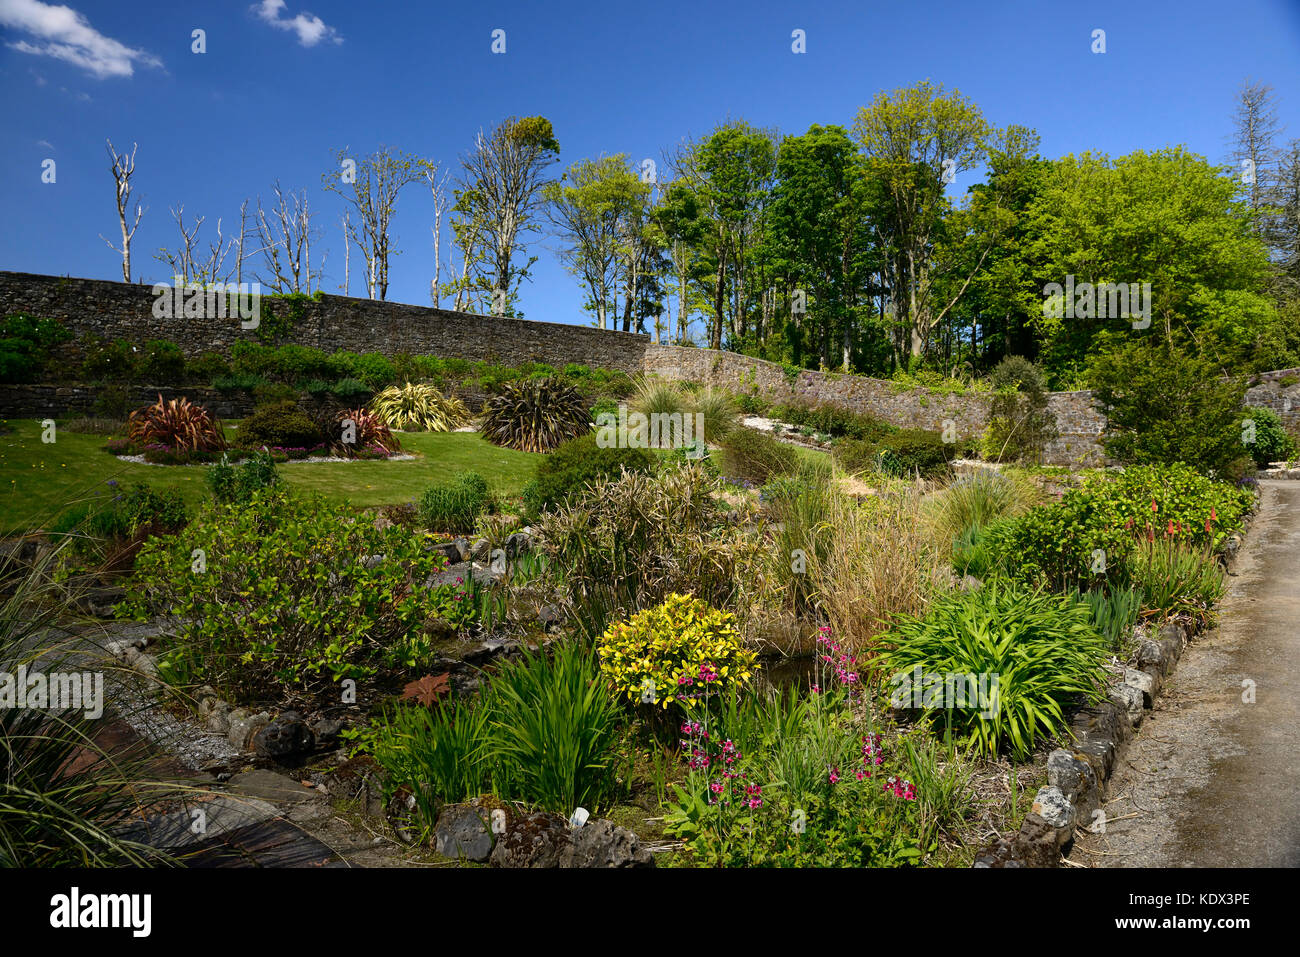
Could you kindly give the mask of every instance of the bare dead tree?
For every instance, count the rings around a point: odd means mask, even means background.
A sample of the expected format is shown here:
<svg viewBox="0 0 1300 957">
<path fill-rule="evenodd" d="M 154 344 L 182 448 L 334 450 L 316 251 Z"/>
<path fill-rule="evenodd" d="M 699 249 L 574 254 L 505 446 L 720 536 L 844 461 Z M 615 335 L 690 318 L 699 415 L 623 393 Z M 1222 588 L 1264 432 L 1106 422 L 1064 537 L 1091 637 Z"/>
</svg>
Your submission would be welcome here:
<svg viewBox="0 0 1300 957">
<path fill-rule="evenodd" d="M 259 196 L 254 222 L 263 269 L 256 274 L 257 281 L 276 293 L 311 293 L 315 276 L 310 265 L 310 248 L 312 236 L 311 215 L 305 188 L 298 193 L 284 194 L 278 182 L 273 187 L 276 203 L 269 213 L 264 209 Z"/>
<path fill-rule="evenodd" d="M 523 248 L 518 237 L 544 202 L 545 171 L 558 157 L 559 147 L 549 120 L 539 116 L 523 118 L 509 117 L 488 133 L 478 132 L 473 150 L 462 159 L 461 187 L 463 195 L 474 202 L 473 218 L 481 222 L 491 248 L 493 274 L 492 287 L 492 311 L 502 316 L 515 278 L 513 255 Z"/>
<path fill-rule="evenodd" d="M 1238 164 L 1238 171 L 1257 231 L 1263 228 L 1261 217 L 1270 192 L 1275 156 L 1273 143 L 1280 130 L 1277 118 L 1273 87 L 1247 79 L 1238 90 L 1234 121 L 1233 158 Z"/>
<path fill-rule="evenodd" d="M 180 282 L 188 284 L 194 276 L 195 251 L 198 240 L 199 230 L 205 218 L 199 215 L 188 231 L 184 224 L 184 208 L 182 203 L 176 208 L 168 209 L 181 232 L 182 245 L 174 250 L 162 246 L 155 255 L 156 259 L 168 265 L 174 277 L 179 277 Z"/>
<path fill-rule="evenodd" d="M 168 266 L 173 277 L 179 277 L 182 284 L 224 282 L 229 276 L 226 260 L 230 251 L 235 245 L 235 239 L 226 240 L 223 236 L 220 218 L 216 223 L 216 243 L 209 243 L 206 252 L 201 250 L 199 234 L 206 217 L 200 216 L 196 217 L 189 228 L 184 225 L 184 204 L 179 204 L 177 208 L 169 210 L 176 222 L 181 235 L 181 245 L 175 250 L 162 246 L 154 257 Z"/>
<path fill-rule="evenodd" d="M 240 228 L 236 243 L 237 252 L 235 268 L 237 284 L 242 284 L 242 269 L 245 258 L 245 246 L 247 235 L 247 209 L 249 200 L 245 199 L 241 204 L 240 211 Z"/>
<path fill-rule="evenodd" d="M 358 162 L 351 160 L 346 149 L 338 151 L 338 166 L 343 167 L 346 161 L 352 161 L 355 177 L 346 184 L 337 174 L 327 173 L 322 178 L 324 188 L 343 197 L 358 214 L 358 223 L 349 225 L 351 240 L 358 245 L 366 261 L 368 294 L 371 299 L 385 299 L 387 294 L 390 256 L 398 253 L 392 248 L 389 229 L 399 192 L 406 186 L 420 178 L 428 164 L 423 160 L 381 146 L 376 152 Z"/>
<path fill-rule="evenodd" d="M 442 220 L 449 207 L 449 201 L 446 186 L 450 173 L 444 173 L 439 179 L 437 166 L 431 162 L 425 169 L 425 176 L 431 191 L 434 207 L 434 224 L 432 228 L 435 265 L 433 278 L 431 284 L 431 295 L 432 303 L 435 308 L 440 308 L 441 288 L 441 230 Z"/>
<path fill-rule="evenodd" d="M 350 227 L 348 210 L 343 216 L 341 223 L 345 244 L 345 278 L 342 287 L 345 296 L 350 296 Z"/>
<path fill-rule="evenodd" d="M 99 234 L 109 247 L 122 256 L 124 281 L 130 283 L 131 243 L 144 211 L 138 200 L 135 204 L 133 220 L 131 226 L 127 225 L 127 211 L 130 206 L 133 189 L 131 183 L 138 144 L 134 144 L 130 156 L 116 152 L 110 140 L 106 140 L 108 153 L 112 162 L 110 169 L 114 176 L 116 204 L 121 234 L 121 248 L 116 247 L 106 238 Z"/>
</svg>

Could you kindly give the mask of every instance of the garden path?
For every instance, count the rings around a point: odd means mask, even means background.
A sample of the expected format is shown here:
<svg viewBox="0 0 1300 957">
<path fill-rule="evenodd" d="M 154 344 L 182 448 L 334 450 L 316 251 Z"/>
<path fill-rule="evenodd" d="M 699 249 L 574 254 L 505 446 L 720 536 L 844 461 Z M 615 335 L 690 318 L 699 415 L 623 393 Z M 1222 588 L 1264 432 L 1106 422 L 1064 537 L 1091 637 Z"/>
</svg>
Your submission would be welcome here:
<svg viewBox="0 0 1300 957">
<path fill-rule="evenodd" d="M 1228 594 L 1221 604 L 1219 626 L 1194 642 L 1185 652 L 1154 707 L 1118 762 L 1108 793 L 1105 834 L 1079 834 L 1071 861 L 1092 866 L 1125 867 L 1300 866 L 1300 623 L 1300 481 L 1260 481 L 1261 505 L 1230 573 Z"/>
</svg>

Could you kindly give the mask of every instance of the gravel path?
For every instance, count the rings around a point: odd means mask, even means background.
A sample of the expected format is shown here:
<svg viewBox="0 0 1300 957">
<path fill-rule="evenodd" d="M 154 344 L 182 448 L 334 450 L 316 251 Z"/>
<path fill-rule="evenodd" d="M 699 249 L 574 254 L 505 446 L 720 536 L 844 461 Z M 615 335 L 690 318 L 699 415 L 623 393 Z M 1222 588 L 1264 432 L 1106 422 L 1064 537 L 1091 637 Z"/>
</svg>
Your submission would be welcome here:
<svg viewBox="0 0 1300 957">
<path fill-rule="evenodd" d="M 1300 482 L 1261 481 L 1261 507 L 1239 553 L 1221 609 L 1219 627 L 1190 645 L 1137 735 L 1122 754 L 1109 787 L 1105 834 L 1080 834 L 1070 860 L 1084 865 L 1118 867 L 1300 867 L 1300 630 Z M 1247 704 L 1244 682 L 1253 682 L 1254 702 Z"/>
</svg>

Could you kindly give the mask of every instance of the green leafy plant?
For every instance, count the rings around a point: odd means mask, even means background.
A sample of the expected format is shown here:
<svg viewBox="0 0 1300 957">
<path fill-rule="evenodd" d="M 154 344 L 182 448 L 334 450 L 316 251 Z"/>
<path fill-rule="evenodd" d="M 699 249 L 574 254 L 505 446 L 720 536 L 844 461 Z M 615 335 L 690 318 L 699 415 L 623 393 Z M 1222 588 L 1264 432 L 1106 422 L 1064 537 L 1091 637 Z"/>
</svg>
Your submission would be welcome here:
<svg viewBox="0 0 1300 957">
<path fill-rule="evenodd" d="M 216 501 L 223 504 L 248 504 L 259 490 L 271 487 L 281 481 L 271 455 L 265 452 L 256 452 L 237 465 L 232 465 L 226 456 L 207 470 L 205 477 Z"/>
<path fill-rule="evenodd" d="M 145 743 L 106 748 L 99 733 L 102 722 L 81 711 L 0 706 L 0 868 L 161 866 L 175 862 L 167 852 L 149 846 L 146 834 L 129 826 L 132 818 L 143 818 L 147 808 L 180 796 L 175 787 L 153 779 Z M 16 549 L 0 557 L 0 674 L 13 677 L 22 669 L 50 674 L 112 669 L 113 661 L 87 660 L 84 648 L 74 651 L 60 637 L 68 586 L 55 580 L 55 569 L 64 559 L 62 543 L 26 563 L 16 560 Z"/>
<path fill-rule="evenodd" d="M 1234 478 L 1241 474 L 1250 457 L 1241 440 L 1242 403 L 1247 385 L 1240 376 L 1225 377 L 1218 361 L 1166 339 L 1143 338 L 1096 356 L 1088 374 L 1108 423 L 1104 445 L 1108 454 L 1124 464 L 1160 464 L 1185 463 L 1200 472 L 1214 472 L 1221 477 Z"/>
<path fill-rule="evenodd" d="M 438 593 L 424 584 L 444 567 L 442 559 L 425 547 L 424 539 L 396 525 L 381 529 L 345 508 L 290 494 L 281 485 L 255 492 L 247 505 L 209 505 L 180 536 L 152 537 L 141 550 L 122 610 L 135 617 L 174 614 L 184 623 L 175 640 L 163 646 L 158 670 L 168 682 L 184 684 L 208 682 L 233 694 L 252 696 L 303 685 L 319 678 L 363 677 L 372 671 L 375 651 L 423 627 L 438 608 Z"/>
<path fill-rule="evenodd" d="M 757 430 L 742 427 L 734 430 L 723 440 L 721 455 L 721 470 L 729 480 L 761 486 L 777 476 L 794 472 L 798 463 L 798 457 L 793 447 Z"/>
<path fill-rule="evenodd" d="M 1055 417 L 1048 408 L 1048 393 L 1044 373 L 1038 366 L 1020 356 L 1006 356 L 993 370 L 989 380 L 994 392 L 989 414 L 989 445 L 997 461 L 1013 461 L 1040 462 L 1047 444 L 1058 437 Z"/>
<path fill-rule="evenodd" d="M 1246 443 L 1248 451 L 1257 467 L 1263 468 L 1275 461 L 1288 461 L 1296 455 L 1297 448 L 1295 440 L 1284 428 L 1281 418 L 1272 409 L 1260 407 L 1248 407 L 1244 410 L 1242 423 L 1244 435 L 1251 440 Z M 1253 431 L 1248 431 L 1245 424 L 1248 419 L 1253 425 Z"/>
<path fill-rule="evenodd" d="M 1120 651 L 1130 638 L 1142 608 L 1143 594 L 1142 588 L 1110 586 L 1094 588 L 1082 593 L 1076 589 L 1071 591 L 1071 597 L 1087 606 L 1095 627 L 1113 651 Z"/>
<path fill-rule="evenodd" d="M 384 772 L 385 797 L 390 798 L 399 791 L 412 796 L 416 802 L 417 819 L 422 823 L 421 837 L 427 840 L 442 804 L 462 801 L 479 794 L 489 785 L 492 767 L 488 742 L 490 709 L 480 704 L 457 700 L 437 702 L 434 706 L 406 705 L 399 707 L 375 723 L 364 743 Z"/>
<path fill-rule="evenodd" d="M 886 636 L 892 647 L 880 660 L 896 701 L 907 707 L 919 698 L 925 711 L 935 713 L 936 704 L 926 705 L 924 696 L 936 676 L 945 695 L 947 676 L 967 676 L 985 682 L 986 695 L 970 695 L 969 685 L 961 684 L 962 698 L 935 703 L 944 708 L 943 722 L 962 735 L 977 752 L 992 756 L 1005 747 L 1017 758 L 1024 758 L 1041 740 L 1064 732 L 1066 708 L 1078 701 L 1100 701 L 1107 645 L 1094 626 L 1088 608 L 1066 596 L 1056 596 L 1001 581 L 993 581 L 972 592 L 939 596 L 924 617 L 903 616 Z M 918 678 L 926 683 L 924 689 L 916 686 Z"/>
<path fill-rule="evenodd" d="M 601 674 L 617 699 L 633 704 L 646 704 L 665 709 L 679 700 L 688 701 L 703 687 L 702 671 L 708 669 L 710 690 L 719 691 L 748 685 L 755 673 L 757 654 L 745 646 L 731 615 L 689 595 L 671 593 L 661 604 L 634 614 L 626 621 L 612 625 L 597 642 Z"/>
<path fill-rule="evenodd" d="M 239 423 L 236 434 L 238 444 L 250 448 L 313 448 L 324 443 L 324 436 L 314 420 L 294 402 L 283 402 L 261 407 Z"/>
<path fill-rule="evenodd" d="M 569 813 L 578 805 L 592 809 L 607 807 L 615 789 L 615 753 L 618 707 L 599 677 L 595 656 L 574 642 L 559 645 L 551 655 L 524 650 L 519 660 L 504 663 L 488 685 L 486 706 L 491 730 L 489 745 L 500 792 L 554 812 Z"/>
<path fill-rule="evenodd" d="M 483 437 L 494 444 L 527 452 L 546 452 L 590 430 L 591 422 L 585 400 L 571 387 L 558 379 L 550 377 L 502 384 L 499 392 L 485 403 L 481 428 Z"/>
<path fill-rule="evenodd" d="M 654 460 L 648 451 L 639 448 L 599 447 L 596 433 L 586 433 L 561 444 L 538 463 L 535 481 L 526 486 L 523 497 L 526 512 L 530 518 L 536 518 L 545 510 L 570 501 L 599 479 L 616 476 L 623 470 L 631 472 L 647 472 L 654 466 Z"/>
<path fill-rule="evenodd" d="M 46 318 L 36 318 L 24 313 L 10 314 L 0 321 L 0 382 L 10 383 L 31 381 L 39 375 L 45 366 L 52 348 L 71 338 L 71 334 L 61 322 Z"/>
<path fill-rule="evenodd" d="M 428 529 L 455 534 L 467 534 L 473 531 L 477 520 L 490 507 L 491 499 L 486 481 L 476 472 L 466 472 L 449 482 L 432 485 L 422 494 L 417 504 L 417 510 L 421 521 Z"/>
<path fill-rule="evenodd" d="M 1212 619 L 1213 608 L 1226 592 L 1224 572 L 1207 547 L 1191 545 L 1164 537 L 1139 543 L 1130 562 L 1132 579 L 1142 590 L 1142 604 L 1145 614 L 1162 620 L 1182 613 L 1205 623 Z"/>
</svg>

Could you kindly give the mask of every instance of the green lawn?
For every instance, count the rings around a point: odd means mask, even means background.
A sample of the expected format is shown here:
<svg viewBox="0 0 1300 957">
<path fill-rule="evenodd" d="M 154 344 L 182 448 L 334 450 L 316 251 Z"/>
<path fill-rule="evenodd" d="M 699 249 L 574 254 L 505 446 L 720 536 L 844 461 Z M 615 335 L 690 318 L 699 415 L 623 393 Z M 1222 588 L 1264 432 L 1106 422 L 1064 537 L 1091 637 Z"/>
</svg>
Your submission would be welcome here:
<svg viewBox="0 0 1300 957">
<path fill-rule="evenodd" d="M 0 435 L 0 532 L 20 531 L 44 525 L 67 504 L 107 492 L 110 479 L 124 486 L 141 480 L 157 488 L 178 488 L 189 505 L 208 498 L 203 466 L 160 466 L 123 462 L 101 449 L 109 437 L 59 431 L 53 444 L 42 444 L 37 420 L 9 420 L 13 433 Z M 478 471 L 498 496 L 517 496 L 533 474 L 540 456 L 492 446 L 476 433 L 400 433 L 404 450 L 418 455 L 414 461 L 327 463 L 291 462 L 277 466 L 282 476 L 293 487 L 318 491 L 329 499 L 364 506 L 410 502 L 428 485 L 470 470 Z"/>
</svg>

